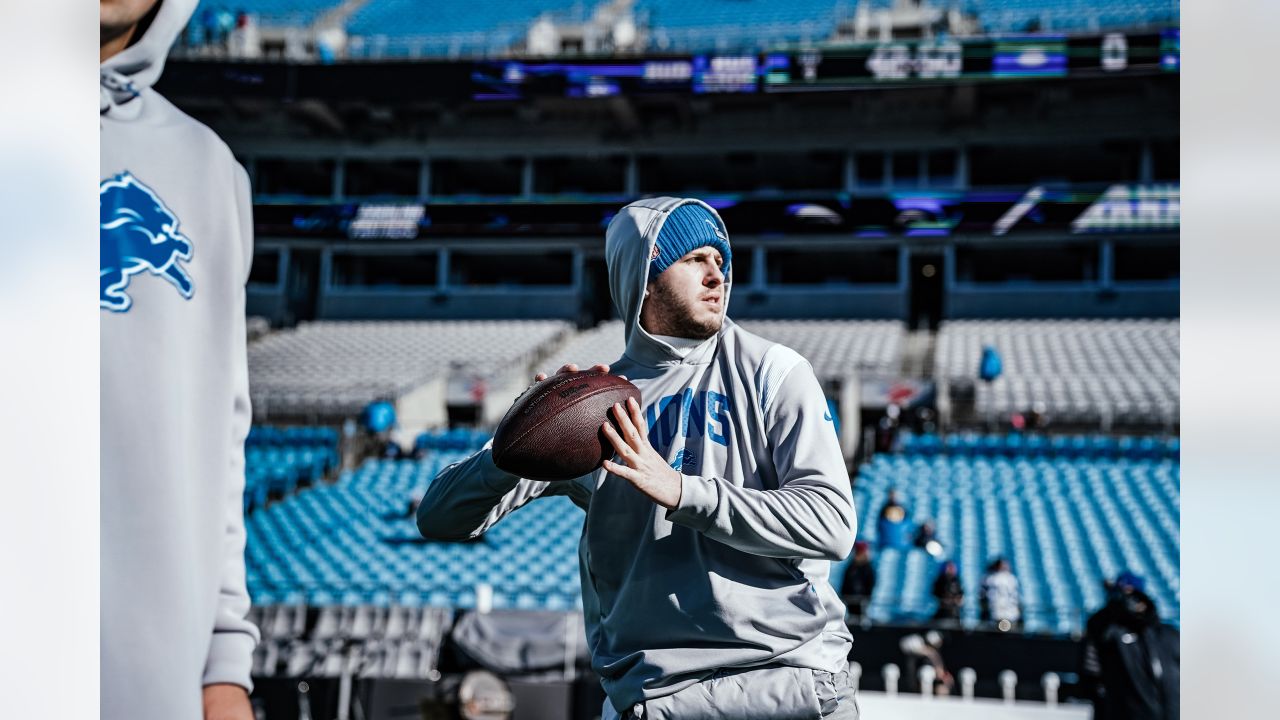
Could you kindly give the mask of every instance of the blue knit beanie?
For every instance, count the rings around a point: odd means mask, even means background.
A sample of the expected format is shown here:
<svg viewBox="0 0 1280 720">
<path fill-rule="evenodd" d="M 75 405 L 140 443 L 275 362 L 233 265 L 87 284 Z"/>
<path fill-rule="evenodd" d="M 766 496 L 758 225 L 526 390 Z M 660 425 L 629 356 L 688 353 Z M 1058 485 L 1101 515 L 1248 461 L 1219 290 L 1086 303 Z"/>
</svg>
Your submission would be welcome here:
<svg viewBox="0 0 1280 720">
<path fill-rule="evenodd" d="M 1117 587 L 1122 587 L 1126 586 L 1143 592 L 1145 588 L 1145 580 L 1140 576 L 1130 571 L 1126 570 L 1117 577 L 1115 583 Z"/>
<path fill-rule="evenodd" d="M 700 203 L 687 203 L 678 207 L 668 215 L 659 233 L 648 276 L 652 280 L 690 251 L 706 246 L 712 247 L 719 251 L 723 260 L 722 271 L 727 275 L 730 269 L 731 253 L 727 237 L 714 214 Z"/>
</svg>

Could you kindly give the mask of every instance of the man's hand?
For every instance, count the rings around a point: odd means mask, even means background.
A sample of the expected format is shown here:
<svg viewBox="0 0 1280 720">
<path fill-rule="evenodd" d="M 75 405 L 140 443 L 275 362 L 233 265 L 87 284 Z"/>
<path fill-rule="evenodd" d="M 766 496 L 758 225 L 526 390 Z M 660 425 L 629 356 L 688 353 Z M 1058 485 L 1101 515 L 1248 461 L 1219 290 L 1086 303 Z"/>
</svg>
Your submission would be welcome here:
<svg viewBox="0 0 1280 720">
<path fill-rule="evenodd" d="M 247 690 L 239 685 L 222 683 L 203 686 L 203 710 L 204 720 L 254 720 L 254 715 Z"/>
<path fill-rule="evenodd" d="M 576 364 L 570 363 L 563 366 L 555 373 L 556 375 L 570 373 L 578 372 L 579 368 Z M 608 373 L 609 366 L 604 364 L 595 364 L 588 370 L 593 371 Z M 537 373 L 534 378 L 534 382 L 539 382 L 549 377 L 544 373 Z M 626 376 L 618 376 L 624 379 Z"/>
<path fill-rule="evenodd" d="M 608 422 L 603 423 L 602 430 L 613 446 L 618 456 L 626 464 L 619 464 L 607 459 L 602 466 L 609 472 L 625 479 L 656 503 L 669 510 L 675 509 L 679 505 L 682 488 L 682 477 L 667 461 L 652 448 L 643 429 L 647 427 L 641 412 L 640 405 L 633 399 L 628 399 L 626 409 L 615 403 L 612 409 L 621 433 Z"/>
</svg>

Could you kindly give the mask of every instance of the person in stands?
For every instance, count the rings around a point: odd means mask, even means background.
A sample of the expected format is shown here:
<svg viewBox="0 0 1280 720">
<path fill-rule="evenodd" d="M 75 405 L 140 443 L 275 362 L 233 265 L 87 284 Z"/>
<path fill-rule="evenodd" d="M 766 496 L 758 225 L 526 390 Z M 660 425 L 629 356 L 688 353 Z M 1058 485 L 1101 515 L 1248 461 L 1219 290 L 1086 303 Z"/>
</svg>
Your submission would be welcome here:
<svg viewBox="0 0 1280 720">
<path fill-rule="evenodd" d="M 881 510 L 877 524 L 877 535 L 880 548 L 890 547 L 906 549 L 909 545 L 909 528 L 908 515 L 905 507 L 899 502 L 897 490 L 891 490 L 885 504 Z"/>
<path fill-rule="evenodd" d="M 958 621 L 964 598 L 964 591 L 958 575 L 958 569 L 955 562 L 949 560 L 943 564 L 933 584 L 932 595 L 937 599 L 938 605 L 933 619 L 941 621 Z"/>
<path fill-rule="evenodd" d="M 1004 557 L 999 557 L 990 566 L 982 584 L 982 609 L 983 619 L 995 623 L 999 630 L 1007 631 L 1017 626 L 1021 620 L 1021 608 L 1019 583 L 1012 571 L 1009 563 Z"/>
<path fill-rule="evenodd" d="M 872 597 L 876 581 L 876 574 L 870 553 L 870 544 L 865 541 L 856 541 L 854 547 L 854 559 L 847 569 L 841 587 L 841 595 L 846 604 L 850 617 L 861 620 Z"/>
</svg>

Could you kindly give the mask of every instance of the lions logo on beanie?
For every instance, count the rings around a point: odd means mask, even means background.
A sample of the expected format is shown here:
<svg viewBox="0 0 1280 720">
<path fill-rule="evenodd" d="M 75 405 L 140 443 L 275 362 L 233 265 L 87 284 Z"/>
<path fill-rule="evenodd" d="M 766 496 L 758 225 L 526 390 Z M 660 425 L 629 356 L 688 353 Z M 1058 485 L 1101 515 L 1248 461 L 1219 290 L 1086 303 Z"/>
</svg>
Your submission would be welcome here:
<svg viewBox="0 0 1280 720">
<path fill-rule="evenodd" d="M 727 237 L 717 217 L 704 206 L 698 203 L 686 203 L 678 207 L 669 214 L 660 231 L 651 258 L 648 279 L 652 280 L 690 251 L 707 246 L 715 248 L 723 259 L 722 271 L 727 275 L 730 268 L 731 252 Z"/>
</svg>

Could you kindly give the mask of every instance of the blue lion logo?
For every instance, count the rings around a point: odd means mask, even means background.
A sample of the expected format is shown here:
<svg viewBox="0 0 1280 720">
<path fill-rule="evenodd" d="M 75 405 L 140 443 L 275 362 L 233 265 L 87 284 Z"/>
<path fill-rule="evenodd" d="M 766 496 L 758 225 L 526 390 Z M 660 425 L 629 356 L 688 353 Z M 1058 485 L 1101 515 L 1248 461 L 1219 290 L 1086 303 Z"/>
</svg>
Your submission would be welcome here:
<svg viewBox="0 0 1280 720">
<path fill-rule="evenodd" d="M 179 262 L 191 260 L 193 247 L 189 238 L 178 231 L 179 220 L 156 194 L 127 170 L 100 183 L 100 307 L 118 312 L 128 311 L 133 300 L 125 291 L 132 276 L 145 270 L 162 277 L 174 285 L 185 299 L 193 296 L 193 281 Z"/>
<path fill-rule="evenodd" d="M 687 448 L 683 448 L 677 453 L 675 458 L 669 463 L 672 468 L 687 474 L 695 474 L 697 471 L 697 455 L 692 451 Z"/>
</svg>

